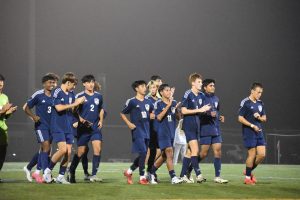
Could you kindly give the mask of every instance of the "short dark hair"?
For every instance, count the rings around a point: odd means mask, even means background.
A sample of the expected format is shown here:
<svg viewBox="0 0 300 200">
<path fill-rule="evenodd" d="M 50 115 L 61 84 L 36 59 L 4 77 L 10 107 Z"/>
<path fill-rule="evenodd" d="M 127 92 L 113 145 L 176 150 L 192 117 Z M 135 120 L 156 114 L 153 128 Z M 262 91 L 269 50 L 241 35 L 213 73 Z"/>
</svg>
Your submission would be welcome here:
<svg viewBox="0 0 300 200">
<path fill-rule="evenodd" d="M 255 90 L 257 87 L 262 88 L 263 88 L 263 85 L 261 83 L 255 82 L 254 82 L 251 87 L 251 90 Z"/>
<path fill-rule="evenodd" d="M 156 81 L 154 80 L 161 79 L 159 80 L 163 79 L 158 75 L 152 75 L 150 79 L 151 80 Z"/>
<path fill-rule="evenodd" d="M 5 77 L 1 74 L 0 75 L 0 81 L 5 81 Z"/>
<path fill-rule="evenodd" d="M 134 91 L 136 92 L 136 88 L 140 86 L 141 85 L 147 85 L 146 81 L 142 80 L 136 80 L 138 81 L 134 81 L 131 86 Z"/>
<path fill-rule="evenodd" d="M 81 80 L 83 82 L 81 83 L 90 82 L 92 81 L 95 82 L 95 77 L 92 75 L 91 74 L 83 76 Z"/>
<path fill-rule="evenodd" d="M 161 96 L 161 93 L 165 88 L 170 87 L 168 84 L 163 84 L 159 86 L 158 91 Z"/>
<path fill-rule="evenodd" d="M 74 74 L 75 73 L 69 72 L 68 72 L 64 74 L 62 78 L 62 83 L 64 84 L 69 81 L 69 82 L 74 83 L 76 84 L 77 82 L 77 80 Z"/>
<path fill-rule="evenodd" d="M 48 81 L 48 80 L 52 80 L 55 81 L 56 79 L 54 76 L 50 75 L 46 75 L 42 77 L 42 83 L 44 83 Z"/>
<path fill-rule="evenodd" d="M 206 88 L 209 84 L 214 83 L 215 85 L 215 80 L 213 79 L 205 79 L 204 81 L 203 79 L 202 86 L 203 90 L 205 86 Z"/>
<path fill-rule="evenodd" d="M 55 81 L 59 81 L 60 78 L 57 74 L 50 72 L 45 75 L 48 75 L 53 77 Z"/>
</svg>

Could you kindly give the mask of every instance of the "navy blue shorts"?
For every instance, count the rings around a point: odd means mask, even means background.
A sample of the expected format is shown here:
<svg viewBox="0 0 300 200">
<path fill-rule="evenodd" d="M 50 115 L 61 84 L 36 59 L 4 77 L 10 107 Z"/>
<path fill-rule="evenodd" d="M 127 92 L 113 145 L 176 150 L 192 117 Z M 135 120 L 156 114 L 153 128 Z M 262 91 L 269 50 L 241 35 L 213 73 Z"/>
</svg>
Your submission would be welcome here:
<svg viewBox="0 0 300 200">
<path fill-rule="evenodd" d="M 133 138 L 132 141 L 132 153 L 147 153 L 149 145 L 149 139 L 141 138 Z"/>
<path fill-rule="evenodd" d="M 158 139 L 157 133 L 153 130 L 151 130 L 150 133 L 150 135 L 149 148 L 154 149 L 159 148 Z"/>
<path fill-rule="evenodd" d="M 74 142 L 74 137 L 73 133 L 52 133 L 52 137 L 54 142 L 57 143 L 62 142 L 66 142 L 68 144 L 73 144 Z"/>
<path fill-rule="evenodd" d="M 170 134 L 162 133 L 158 133 L 158 141 L 159 147 L 162 151 L 163 150 L 169 147 L 173 147 L 174 137 L 173 138 Z"/>
<path fill-rule="evenodd" d="M 244 138 L 243 140 L 245 149 L 246 148 L 253 148 L 259 146 L 266 146 L 266 143 L 264 137 L 259 137 L 261 138 Z"/>
<path fill-rule="evenodd" d="M 221 135 L 217 135 L 219 136 L 205 136 L 201 137 L 200 135 L 200 144 L 203 145 L 209 145 L 217 143 L 222 143 L 222 139 Z"/>
<path fill-rule="evenodd" d="M 46 141 L 51 141 L 52 139 L 51 135 L 49 130 L 37 130 L 35 131 L 38 143 L 42 143 Z"/>
<path fill-rule="evenodd" d="M 198 133 L 196 132 L 185 131 L 186 139 L 187 143 L 189 143 L 189 141 L 196 140 L 198 141 Z"/>
<path fill-rule="evenodd" d="M 95 132 L 93 133 L 87 133 L 79 134 L 77 140 L 77 146 L 84 146 L 88 145 L 88 142 L 91 141 L 97 140 L 102 141 L 102 133 L 100 132 Z"/>
</svg>

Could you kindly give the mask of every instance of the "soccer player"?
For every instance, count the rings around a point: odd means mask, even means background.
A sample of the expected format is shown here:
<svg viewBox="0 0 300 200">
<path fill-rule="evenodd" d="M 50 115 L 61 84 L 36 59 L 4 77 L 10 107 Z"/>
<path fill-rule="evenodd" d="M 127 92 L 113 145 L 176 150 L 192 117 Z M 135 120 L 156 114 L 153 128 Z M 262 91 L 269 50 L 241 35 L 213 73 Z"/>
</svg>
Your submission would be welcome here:
<svg viewBox="0 0 300 200">
<path fill-rule="evenodd" d="M 104 116 L 103 103 L 103 99 L 101 94 L 94 91 L 95 79 L 93 75 L 87 75 L 82 78 L 82 82 L 84 86 L 85 90 L 77 94 L 75 98 L 85 97 L 86 101 L 83 105 L 80 105 L 77 111 L 79 118 L 77 130 L 77 145 L 78 147 L 77 154 L 74 155 L 70 168 L 70 183 L 76 183 L 75 175 L 75 171 L 77 167 L 82 155 L 84 155 L 86 151 L 86 147 L 89 141 L 91 141 L 94 154 L 93 156 L 92 175 L 89 179 L 92 182 L 100 182 L 103 180 L 96 176 L 101 158 L 102 135 L 101 130 L 103 123 Z"/>
<path fill-rule="evenodd" d="M 44 181 L 40 175 L 40 171 L 38 166 L 37 169 L 33 174 L 31 179 L 30 171 L 39 161 L 38 165 L 40 165 L 42 170 L 46 169 L 48 165 L 48 159 L 51 146 L 50 121 L 51 120 L 52 102 L 51 92 L 55 85 L 55 77 L 51 75 L 45 75 L 42 79 L 43 89 L 36 91 L 27 102 L 24 110 L 27 115 L 34 121 L 35 125 L 35 131 L 38 143 L 40 144 L 40 151 L 35 154 L 32 159 L 23 169 L 26 175 L 27 179 L 31 182 L 33 177 L 36 181 L 36 182 L 41 183 Z M 30 110 L 35 106 L 35 114 Z"/>
<path fill-rule="evenodd" d="M 224 123 L 225 117 L 220 114 L 220 107 L 219 98 L 215 94 L 215 80 L 211 79 L 205 79 L 202 86 L 204 94 L 204 104 L 209 104 L 211 107 L 211 109 L 205 113 L 201 114 L 201 126 L 200 139 L 201 149 L 199 158 L 199 162 L 207 157 L 210 147 L 212 147 L 214 155 L 214 161 L 215 175 L 214 182 L 222 184 L 228 183 L 228 180 L 223 179 L 220 177 L 221 171 L 221 150 L 222 138 L 220 130 L 220 121 Z"/>
<path fill-rule="evenodd" d="M 182 102 L 182 106 L 181 111 L 183 115 L 183 129 L 186 135 L 187 145 L 188 143 L 188 149 L 186 154 L 184 158 L 181 172 L 180 177 L 186 182 L 192 182 L 186 176 L 187 171 L 190 164 L 191 163 L 194 170 L 196 174 L 196 179 L 197 183 L 203 183 L 206 179 L 202 176 L 198 161 L 199 148 L 198 145 L 198 137 L 200 133 L 200 114 L 210 110 L 211 106 L 207 104 L 204 106 L 204 96 L 201 92 L 202 82 L 202 75 L 194 73 L 189 76 L 189 82 L 191 86 L 191 89 L 185 92 Z"/>
<path fill-rule="evenodd" d="M 52 91 L 53 104 L 52 108 L 51 121 L 51 126 L 50 128 L 52 137 L 54 142 L 57 143 L 58 151 L 54 153 L 48 166 L 44 172 L 43 179 L 48 183 L 52 182 L 52 177 L 51 173 L 53 169 L 57 162 L 62 159 L 60 167 L 59 174 L 56 180 L 57 183 L 68 184 L 70 183 L 65 180 L 64 176 L 68 163 L 70 159 L 71 149 L 74 138 L 72 130 L 72 123 L 69 116 L 69 110 L 79 105 L 84 103 L 86 97 L 81 97 L 75 100 L 73 99 L 73 95 L 69 92 L 73 90 L 76 83 L 76 79 L 74 74 L 69 72 L 63 76 L 61 86 Z"/>
<path fill-rule="evenodd" d="M 151 179 L 150 184 L 157 184 L 156 180 L 154 175 L 158 168 L 166 161 L 167 166 L 171 180 L 171 184 L 178 184 L 183 181 L 177 177 L 174 170 L 173 161 L 173 145 L 175 133 L 176 124 L 177 106 L 177 102 L 173 99 L 170 86 L 167 84 L 162 84 L 159 88 L 159 92 L 163 99 L 156 101 L 154 108 L 155 112 L 155 116 L 158 122 L 157 125 L 157 130 L 159 146 L 162 152 L 161 156 L 157 159 L 152 168 L 151 173 Z"/>
<path fill-rule="evenodd" d="M 150 100 L 145 99 L 146 91 L 147 91 L 146 82 L 142 80 L 139 80 L 132 83 L 132 89 L 136 92 L 136 96 L 132 98 L 127 100 L 124 108 L 121 112 L 120 115 L 122 119 L 126 124 L 131 131 L 132 137 L 132 153 L 138 153 L 139 155 L 134 161 L 132 165 L 128 169 L 124 171 L 124 176 L 127 176 L 127 184 L 133 184 L 132 175 L 133 171 L 139 166 L 139 172 L 140 178 L 139 183 L 143 185 L 149 184 L 145 176 L 145 161 L 148 147 L 149 143 L 150 131 L 150 119 L 154 119 L 154 115 L 152 112 L 154 107 Z M 127 118 L 126 114 L 130 114 L 130 119 Z"/>
<path fill-rule="evenodd" d="M 9 103 L 9 99 L 8 98 L 3 92 L 5 79 L 3 75 L 0 74 L 0 171 L 1 171 L 3 164 L 5 160 L 7 150 L 8 140 L 8 128 L 6 124 L 6 121 L 9 117 L 12 114 L 17 110 L 17 106 L 13 106 L 13 104 Z M 1 180 L 0 178 L 0 182 L 2 182 Z"/>
<path fill-rule="evenodd" d="M 243 140 L 245 148 L 248 150 L 248 154 L 246 162 L 246 170 L 244 171 L 245 177 L 244 183 L 250 185 L 255 185 L 257 181 L 255 177 L 251 172 L 264 160 L 266 151 L 266 143 L 264 138 L 264 134 L 262 128 L 262 123 L 267 121 L 266 113 L 263 102 L 260 99 L 262 95 L 263 91 L 263 87 L 261 83 L 252 83 L 251 89 L 250 96 L 241 101 L 239 112 L 238 120 L 242 125 Z"/>
</svg>

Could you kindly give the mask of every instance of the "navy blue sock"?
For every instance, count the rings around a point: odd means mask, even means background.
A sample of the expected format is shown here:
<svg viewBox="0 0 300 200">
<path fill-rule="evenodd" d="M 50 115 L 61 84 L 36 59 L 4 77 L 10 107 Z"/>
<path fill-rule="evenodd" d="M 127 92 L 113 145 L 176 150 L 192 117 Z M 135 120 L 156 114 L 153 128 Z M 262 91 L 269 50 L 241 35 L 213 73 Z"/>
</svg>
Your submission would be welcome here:
<svg viewBox="0 0 300 200">
<path fill-rule="evenodd" d="M 176 176 L 175 171 L 174 170 L 170 170 L 169 173 L 169 174 L 171 178 L 171 179 Z"/>
<path fill-rule="evenodd" d="M 153 165 L 150 171 L 150 173 L 154 175 L 154 173 L 155 175 L 158 168 L 155 167 L 155 165 Z"/>
<path fill-rule="evenodd" d="M 214 158 L 214 163 L 215 173 L 215 177 L 219 177 L 221 172 L 221 158 Z"/>
<path fill-rule="evenodd" d="M 56 163 L 52 162 L 52 160 L 50 160 L 48 167 L 50 170 L 53 170 L 54 166 L 55 168 Z"/>
<path fill-rule="evenodd" d="M 42 168 L 42 162 L 41 158 L 42 160 L 41 154 L 40 152 L 38 157 L 37 168 L 36 166 L 37 170 L 41 170 Z"/>
<path fill-rule="evenodd" d="M 88 152 L 87 152 L 83 154 L 81 158 L 81 161 L 84 172 L 84 174 L 88 174 L 88 156 L 87 158 L 88 153 L 87 155 Z"/>
<path fill-rule="evenodd" d="M 39 152 L 35 154 L 34 155 L 29 163 L 28 162 L 27 168 L 30 172 L 34 166 L 38 163 L 39 153 Z"/>
<path fill-rule="evenodd" d="M 136 157 L 133 163 L 130 167 L 131 170 L 133 171 L 138 168 L 139 164 L 139 158 L 140 158 L 138 155 L 137 159 Z"/>
<path fill-rule="evenodd" d="M 41 152 L 40 154 L 41 160 L 40 158 L 41 162 L 41 168 L 44 170 L 47 168 L 49 163 L 48 162 L 48 153 L 46 152 Z"/>
<path fill-rule="evenodd" d="M 80 161 L 80 156 L 79 158 L 77 154 L 74 154 L 70 167 L 69 171 L 71 172 L 69 173 L 74 175 L 77 167 Z"/>
<path fill-rule="evenodd" d="M 145 166 L 146 152 L 142 153 L 140 153 L 139 160 L 139 174 L 140 176 L 144 176 L 145 172 Z"/>
<path fill-rule="evenodd" d="M 198 160 L 198 156 L 192 156 L 191 158 L 191 162 L 196 175 L 197 176 L 201 174 L 201 172 L 199 166 Z"/>
<path fill-rule="evenodd" d="M 181 172 L 180 177 L 184 177 L 182 176 L 186 175 L 187 170 L 191 162 L 191 159 L 186 157 L 183 158 L 182 168 Z"/>
<path fill-rule="evenodd" d="M 96 175 L 99 167 L 101 156 L 99 155 L 93 155 L 92 171 L 92 175 Z"/>
<path fill-rule="evenodd" d="M 249 177 L 251 176 L 252 168 L 253 167 L 246 167 L 246 176 L 250 176 Z"/>
<path fill-rule="evenodd" d="M 191 165 L 190 163 L 188 170 L 188 174 L 192 174 L 191 173 L 193 169 L 192 163 Z M 201 161 L 201 157 L 199 155 L 198 157 L 198 163 L 202 162 Z"/>
<path fill-rule="evenodd" d="M 61 165 L 59 170 L 59 174 L 62 175 L 64 175 L 67 167 Z"/>
</svg>

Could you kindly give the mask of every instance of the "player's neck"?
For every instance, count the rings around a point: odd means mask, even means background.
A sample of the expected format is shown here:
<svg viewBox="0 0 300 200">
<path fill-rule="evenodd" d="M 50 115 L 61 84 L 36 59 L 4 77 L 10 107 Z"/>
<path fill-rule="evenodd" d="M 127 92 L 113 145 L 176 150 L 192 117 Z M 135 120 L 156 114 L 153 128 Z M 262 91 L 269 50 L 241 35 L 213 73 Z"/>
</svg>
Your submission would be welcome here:
<svg viewBox="0 0 300 200">
<path fill-rule="evenodd" d="M 141 100 L 139 101 L 143 101 L 145 97 L 145 96 L 138 93 L 136 95 L 136 99 Z"/>
<path fill-rule="evenodd" d="M 51 95 L 51 91 L 44 89 L 44 92 L 46 96 L 50 97 Z"/>
<path fill-rule="evenodd" d="M 163 97 L 162 96 L 162 101 L 167 104 L 168 103 L 170 102 L 170 99 Z"/>
<path fill-rule="evenodd" d="M 70 91 L 67 90 L 67 86 L 63 84 L 62 83 L 61 88 L 63 91 L 63 92 L 68 93 Z"/>
<path fill-rule="evenodd" d="M 86 90 L 85 89 L 85 93 L 91 96 L 94 95 L 94 91 Z"/>
<path fill-rule="evenodd" d="M 201 92 L 199 90 L 193 87 L 192 86 L 191 91 L 195 94 L 197 95 Z"/>
<path fill-rule="evenodd" d="M 154 95 L 151 94 L 151 97 L 156 100 L 157 100 L 157 98 L 156 94 Z"/>
<path fill-rule="evenodd" d="M 250 94 L 249 98 L 252 102 L 256 103 L 258 101 L 251 95 Z"/>
</svg>

